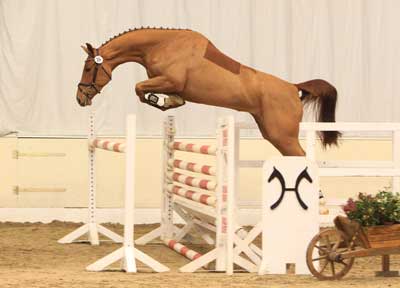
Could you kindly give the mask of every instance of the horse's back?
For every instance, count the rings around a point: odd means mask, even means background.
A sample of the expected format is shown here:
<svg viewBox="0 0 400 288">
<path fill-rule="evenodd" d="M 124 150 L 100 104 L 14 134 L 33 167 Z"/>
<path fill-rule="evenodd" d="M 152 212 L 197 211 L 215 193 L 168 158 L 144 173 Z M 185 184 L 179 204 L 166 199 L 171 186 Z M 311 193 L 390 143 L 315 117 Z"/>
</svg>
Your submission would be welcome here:
<svg viewBox="0 0 400 288">
<path fill-rule="evenodd" d="M 203 35 L 194 31 L 183 30 L 173 34 L 163 43 L 161 43 L 155 56 L 160 66 L 160 74 L 168 74 L 172 78 L 182 77 L 177 81 L 184 81 L 184 88 L 181 96 L 186 100 L 192 102 L 224 107 L 244 111 L 255 110 L 259 102 L 260 93 L 258 93 L 260 84 L 259 79 L 259 72 L 242 64 L 223 53 L 210 41 Z"/>
</svg>

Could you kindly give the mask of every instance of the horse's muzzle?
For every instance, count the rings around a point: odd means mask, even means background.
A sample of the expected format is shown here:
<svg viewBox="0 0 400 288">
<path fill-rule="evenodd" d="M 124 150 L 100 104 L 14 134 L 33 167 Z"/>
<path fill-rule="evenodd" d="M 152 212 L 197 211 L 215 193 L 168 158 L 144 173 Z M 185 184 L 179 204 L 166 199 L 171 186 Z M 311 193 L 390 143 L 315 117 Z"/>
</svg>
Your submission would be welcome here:
<svg viewBox="0 0 400 288">
<path fill-rule="evenodd" d="M 85 103 L 82 101 L 81 100 L 77 95 L 76 99 L 79 105 L 83 107 L 85 106 Z"/>
<path fill-rule="evenodd" d="M 86 100 L 87 98 L 83 95 L 81 95 L 77 94 L 76 99 L 79 105 L 83 107 L 87 105 L 87 101 Z"/>
<path fill-rule="evenodd" d="M 84 94 L 78 91 L 76 98 L 77 101 L 80 106 L 84 107 L 90 105 L 91 105 L 92 101 Z"/>
</svg>

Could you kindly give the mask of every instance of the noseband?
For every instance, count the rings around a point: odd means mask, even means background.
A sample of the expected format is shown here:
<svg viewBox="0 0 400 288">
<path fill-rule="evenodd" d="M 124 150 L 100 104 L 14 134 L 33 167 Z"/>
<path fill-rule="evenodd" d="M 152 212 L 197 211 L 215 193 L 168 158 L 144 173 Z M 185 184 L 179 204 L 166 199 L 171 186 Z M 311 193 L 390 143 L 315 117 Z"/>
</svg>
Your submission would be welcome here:
<svg viewBox="0 0 400 288">
<path fill-rule="evenodd" d="M 111 81 L 111 76 L 106 70 L 103 65 L 104 60 L 102 56 L 99 55 L 98 49 L 95 49 L 95 53 L 94 57 L 90 57 L 85 61 L 90 61 L 90 60 L 94 61 L 95 68 L 94 71 L 92 80 L 90 83 L 86 83 L 80 82 L 78 85 L 78 89 L 87 99 L 92 100 L 95 95 L 101 92 L 101 90 L 96 83 L 97 76 L 99 71 L 99 68 L 101 68 Z M 96 92 L 96 94 L 91 95 L 83 91 L 82 87 L 88 87 L 94 89 Z"/>
</svg>

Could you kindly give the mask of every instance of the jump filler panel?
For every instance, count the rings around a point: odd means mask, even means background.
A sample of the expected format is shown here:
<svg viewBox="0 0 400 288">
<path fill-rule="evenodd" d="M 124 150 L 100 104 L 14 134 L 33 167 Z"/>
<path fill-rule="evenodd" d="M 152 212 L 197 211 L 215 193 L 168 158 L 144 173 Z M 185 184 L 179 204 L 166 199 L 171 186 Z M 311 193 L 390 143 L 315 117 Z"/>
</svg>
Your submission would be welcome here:
<svg viewBox="0 0 400 288">
<path fill-rule="evenodd" d="M 295 274 L 310 274 L 306 262 L 306 252 L 308 244 L 313 237 L 319 230 L 319 196 L 317 166 L 312 162 L 308 161 L 303 157 L 281 157 L 281 158 L 265 162 L 263 168 L 263 250 L 262 263 L 260 267 L 259 274 L 286 274 L 288 264 L 295 264 Z"/>
</svg>

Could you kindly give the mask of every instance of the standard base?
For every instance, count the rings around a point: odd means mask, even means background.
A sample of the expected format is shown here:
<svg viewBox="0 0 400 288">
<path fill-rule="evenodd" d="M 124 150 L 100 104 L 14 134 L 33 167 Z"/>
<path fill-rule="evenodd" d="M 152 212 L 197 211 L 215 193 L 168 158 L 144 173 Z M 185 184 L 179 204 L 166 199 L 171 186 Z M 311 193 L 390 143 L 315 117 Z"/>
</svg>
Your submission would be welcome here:
<svg viewBox="0 0 400 288">
<path fill-rule="evenodd" d="M 87 223 L 60 239 L 57 243 L 64 244 L 69 244 L 77 241 L 81 237 L 86 234 L 88 234 L 88 241 L 92 245 L 100 245 L 99 234 L 103 235 L 110 239 L 116 243 L 123 243 L 123 237 L 110 230 L 99 224 L 93 223 Z"/>
<path fill-rule="evenodd" d="M 169 271 L 169 268 L 163 265 L 149 256 L 145 254 L 139 250 L 131 246 L 127 247 L 122 247 L 108 255 L 98 260 L 91 265 L 87 266 L 86 270 L 94 272 L 99 272 L 105 270 L 109 266 L 117 261 L 121 260 L 121 270 L 122 270 L 128 273 L 137 273 L 136 259 L 143 263 L 152 269 L 156 272 L 165 272 Z"/>
</svg>

